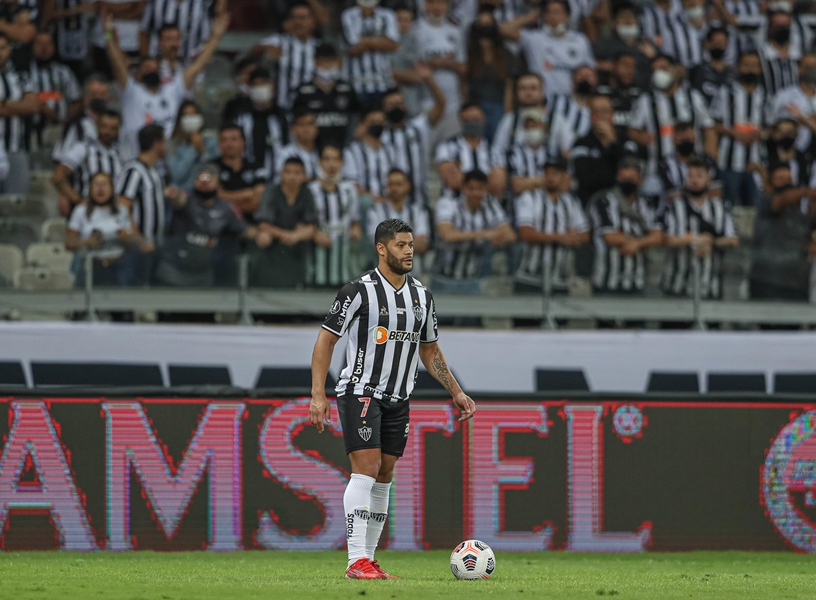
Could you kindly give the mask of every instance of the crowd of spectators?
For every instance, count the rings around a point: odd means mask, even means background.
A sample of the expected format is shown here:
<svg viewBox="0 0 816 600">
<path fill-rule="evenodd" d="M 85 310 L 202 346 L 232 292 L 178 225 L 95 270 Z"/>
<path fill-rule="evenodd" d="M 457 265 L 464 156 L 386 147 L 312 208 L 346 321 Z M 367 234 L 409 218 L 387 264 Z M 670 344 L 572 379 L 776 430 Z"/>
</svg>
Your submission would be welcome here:
<svg viewBox="0 0 816 600">
<path fill-rule="evenodd" d="M 117 285 L 211 286 L 236 284 L 238 254 L 247 252 L 250 286 L 291 288 L 337 286 L 373 265 L 372 232 L 379 220 L 398 216 L 414 226 L 418 270 L 436 291 L 476 294 L 497 264 L 513 279 L 515 293 L 540 293 L 546 273 L 554 293 L 567 293 L 571 277 L 584 277 L 597 294 L 644 294 L 648 285 L 648 260 L 653 248 L 664 248 L 663 295 L 722 298 L 724 255 L 739 242 L 731 210 L 742 206 L 757 211 L 749 277 L 751 297 L 808 300 L 816 226 L 816 2 L 784 0 L 658 0 L 644 4 L 625 0 L 355 0 L 280 0 L 268 8 L 282 17 L 251 51 L 232 56 L 235 91 L 214 123 L 202 111 L 203 76 L 231 23 L 227 0 L 0 0 L 0 163 L 7 165 L 0 192 L 27 194 L 30 149 L 50 126 L 65 128 L 52 157 L 60 211 L 68 220 L 67 249 L 94 251 L 94 280 Z M 83 260 L 76 260 L 78 282 L 84 281 Z"/>
</svg>

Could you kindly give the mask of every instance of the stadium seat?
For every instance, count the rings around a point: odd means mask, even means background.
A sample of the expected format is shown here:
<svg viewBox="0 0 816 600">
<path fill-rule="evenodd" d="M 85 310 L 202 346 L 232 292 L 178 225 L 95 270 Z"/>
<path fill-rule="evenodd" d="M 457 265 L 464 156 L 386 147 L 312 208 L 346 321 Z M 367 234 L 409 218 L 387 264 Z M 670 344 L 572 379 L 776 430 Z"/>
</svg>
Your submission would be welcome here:
<svg viewBox="0 0 816 600">
<path fill-rule="evenodd" d="M 23 250 L 32 242 L 38 239 L 40 226 L 39 221 L 35 222 L 29 219 L 23 218 L 0 218 L 0 244 L 11 244 Z"/>
<path fill-rule="evenodd" d="M 646 392 L 674 392 L 679 393 L 684 392 L 699 393 L 700 389 L 698 373 L 690 372 L 650 372 Z"/>
<path fill-rule="evenodd" d="M 6 244 L 0 244 L 0 287 L 11 287 L 14 283 L 14 278 L 17 271 L 23 267 L 23 253 L 17 246 Z"/>
<path fill-rule="evenodd" d="M 27 217 L 35 219 L 43 219 L 47 217 L 49 212 L 46 202 L 40 198 L 13 194 L 0 194 L 0 216 L 5 217 Z"/>
<path fill-rule="evenodd" d="M 231 377 L 228 367 L 222 365 L 208 366 L 182 365 L 168 365 L 170 385 L 174 386 L 207 385 L 232 385 Z"/>
<path fill-rule="evenodd" d="M 29 187 L 29 194 L 35 196 L 46 196 L 44 197 L 56 196 L 56 192 L 51 181 L 52 171 L 45 169 L 36 169 L 31 172 Z"/>
<path fill-rule="evenodd" d="M 816 372 L 792 372 L 790 373 L 776 373 L 774 377 L 774 392 L 779 393 L 802 393 L 811 394 L 816 393 Z"/>
<path fill-rule="evenodd" d="M 311 390 L 311 369 L 307 368 L 287 367 L 263 367 L 256 381 L 255 386 L 256 389 L 265 388 L 301 388 L 305 390 Z M 334 377 L 329 373 L 326 379 L 326 387 L 327 393 L 332 393 L 336 384 Z"/>
<path fill-rule="evenodd" d="M 61 217 L 53 217 L 44 221 L 41 227 L 40 241 L 44 243 L 57 243 L 64 244 L 66 233 L 67 223 L 65 219 Z"/>
<path fill-rule="evenodd" d="M 70 271 L 71 265 L 73 258 L 73 253 L 66 250 L 64 244 L 56 243 L 33 243 L 26 249 L 26 263 L 27 267 L 34 267 L 48 269 L 55 271 Z"/>
<path fill-rule="evenodd" d="M 164 387 L 159 365 L 155 364 L 48 362 L 33 362 L 31 366 L 34 385 L 41 386 L 93 385 L 114 386 L 149 386 Z"/>
<path fill-rule="evenodd" d="M 14 287 L 19 289 L 30 290 L 65 290 L 73 288 L 75 279 L 74 274 L 68 271 L 46 269 L 42 268 L 22 268 L 17 270 L 14 276 Z"/>
<path fill-rule="evenodd" d="M 752 207 L 734 206 L 732 209 L 732 217 L 736 231 L 740 239 L 750 241 L 753 237 L 754 225 L 756 218 L 756 209 Z"/>
<path fill-rule="evenodd" d="M 765 393 L 767 389 L 765 377 L 764 373 L 709 373 L 707 377 L 707 388 L 708 392 L 744 392 Z"/>
<path fill-rule="evenodd" d="M 536 391 L 546 391 L 550 392 L 561 391 L 589 391 L 589 387 L 583 371 L 579 369 L 536 369 L 535 374 L 535 379 Z"/>
<path fill-rule="evenodd" d="M 27 386 L 23 369 L 21 363 L 17 362 L 0 362 L 0 385 L 7 386 Z"/>
</svg>

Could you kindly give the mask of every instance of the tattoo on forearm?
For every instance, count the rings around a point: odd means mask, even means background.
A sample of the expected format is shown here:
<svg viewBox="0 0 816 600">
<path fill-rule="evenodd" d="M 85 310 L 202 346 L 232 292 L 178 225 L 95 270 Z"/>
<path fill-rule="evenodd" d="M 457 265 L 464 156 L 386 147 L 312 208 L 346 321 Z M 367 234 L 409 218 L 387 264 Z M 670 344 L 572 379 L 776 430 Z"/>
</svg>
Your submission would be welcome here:
<svg viewBox="0 0 816 600">
<path fill-rule="evenodd" d="M 435 352 L 432 362 L 432 366 L 434 367 L 438 379 L 442 384 L 446 390 L 452 393 L 452 384 L 451 375 L 445 360 L 441 352 L 437 349 Z"/>
</svg>

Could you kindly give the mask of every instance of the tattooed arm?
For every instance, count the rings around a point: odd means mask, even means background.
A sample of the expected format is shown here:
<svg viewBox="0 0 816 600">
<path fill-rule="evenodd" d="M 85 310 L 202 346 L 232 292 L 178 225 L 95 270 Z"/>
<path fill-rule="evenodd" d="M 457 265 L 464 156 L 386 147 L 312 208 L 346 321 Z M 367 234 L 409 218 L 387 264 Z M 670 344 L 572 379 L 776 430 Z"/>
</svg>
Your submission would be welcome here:
<svg viewBox="0 0 816 600">
<path fill-rule="evenodd" d="M 459 422 L 472 418 L 476 410 L 474 402 L 462 389 L 454 376 L 450 371 L 443 353 L 437 342 L 420 343 L 419 353 L 421 359 L 428 372 L 451 394 L 454 405 L 460 410 Z"/>
</svg>

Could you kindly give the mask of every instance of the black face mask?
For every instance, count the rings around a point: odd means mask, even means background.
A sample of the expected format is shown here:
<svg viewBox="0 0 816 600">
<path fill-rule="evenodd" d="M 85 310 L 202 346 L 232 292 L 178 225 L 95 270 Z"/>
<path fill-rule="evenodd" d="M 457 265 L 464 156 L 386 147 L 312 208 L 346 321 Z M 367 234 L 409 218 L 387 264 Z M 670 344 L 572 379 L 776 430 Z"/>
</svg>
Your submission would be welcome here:
<svg viewBox="0 0 816 600">
<path fill-rule="evenodd" d="M 758 85 L 760 76 L 756 73 L 741 73 L 737 76 L 740 82 L 745 85 Z"/>
<path fill-rule="evenodd" d="M 161 79 L 158 71 L 154 71 L 146 73 L 142 76 L 142 82 L 146 87 L 150 88 L 154 88 L 159 87 L 161 83 Z"/>
<path fill-rule="evenodd" d="M 499 34 L 498 27 L 494 25 L 484 25 L 478 24 L 473 26 L 473 30 L 475 37 L 485 39 L 499 39 Z"/>
<path fill-rule="evenodd" d="M 625 180 L 623 181 L 618 181 L 617 184 L 624 196 L 630 196 L 635 195 L 640 185 L 633 181 Z"/>
<path fill-rule="evenodd" d="M 698 189 L 693 189 L 687 186 L 685 188 L 685 193 L 690 196 L 695 197 L 699 197 L 703 196 L 706 192 L 706 188 Z"/>
<path fill-rule="evenodd" d="M 676 144 L 676 148 L 677 152 L 680 156 L 686 157 L 692 155 L 695 149 L 694 141 L 686 140 Z"/>
<path fill-rule="evenodd" d="M 211 190 L 200 190 L 196 188 L 194 191 L 197 198 L 202 201 L 206 202 L 211 200 L 215 198 L 218 192 L 217 189 Z"/>
<path fill-rule="evenodd" d="M 106 101 L 101 99 L 92 99 L 89 104 L 90 111 L 98 115 L 105 111 L 107 107 Z"/>
<path fill-rule="evenodd" d="M 386 113 L 386 117 L 390 123 L 395 124 L 399 124 L 403 122 L 407 116 L 407 112 L 404 108 L 400 107 L 395 107 L 390 109 Z"/>
<path fill-rule="evenodd" d="M 380 138 L 384 130 L 384 125 L 380 124 L 374 124 L 369 126 L 367 130 L 368 134 L 375 138 Z"/>
<path fill-rule="evenodd" d="M 594 91 L 594 86 L 588 81 L 578 81 L 575 86 L 575 90 L 578 95 L 586 96 L 591 95 Z"/>
<path fill-rule="evenodd" d="M 783 150 L 788 151 L 792 149 L 796 141 L 796 137 L 784 137 L 776 141 L 777 145 Z"/>
<path fill-rule="evenodd" d="M 51 63 L 53 59 L 35 59 L 37 66 L 41 68 L 47 66 Z"/>
<path fill-rule="evenodd" d="M 786 27 L 780 27 L 773 29 L 770 33 L 770 39 L 776 43 L 782 45 L 787 44 L 790 39 L 790 28 Z"/>
<path fill-rule="evenodd" d="M 721 60 L 724 58 L 726 50 L 723 48 L 711 48 L 709 51 L 710 57 L 714 60 Z"/>
</svg>

